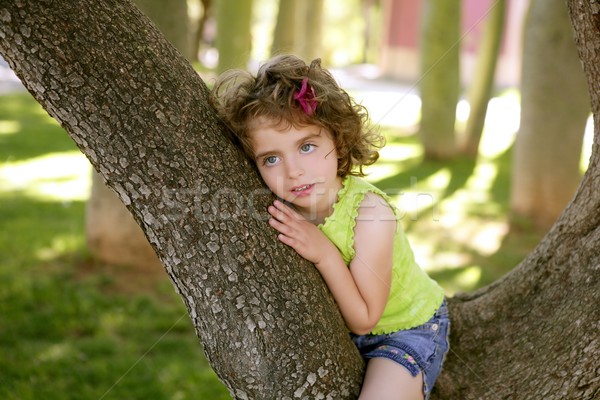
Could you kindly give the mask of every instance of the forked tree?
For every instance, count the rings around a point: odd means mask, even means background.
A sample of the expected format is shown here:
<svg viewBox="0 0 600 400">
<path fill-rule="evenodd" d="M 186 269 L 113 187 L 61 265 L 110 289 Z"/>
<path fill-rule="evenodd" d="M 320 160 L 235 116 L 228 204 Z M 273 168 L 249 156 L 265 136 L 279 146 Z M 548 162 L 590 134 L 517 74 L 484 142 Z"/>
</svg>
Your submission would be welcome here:
<svg viewBox="0 0 600 400">
<path fill-rule="evenodd" d="M 155 249 L 184 301 L 210 363 L 235 399 L 354 398 L 358 392 L 364 366 L 348 336 L 342 320 L 317 271 L 288 248 L 277 242 L 264 220 L 265 209 L 270 197 L 250 164 L 229 141 L 227 132 L 207 103 L 207 88 L 183 57 L 167 43 L 151 23 L 126 0 L 82 0 L 75 3 L 46 0 L 0 0 L 0 51 L 41 105 L 60 122 L 100 174 L 132 212 Z M 592 399 L 600 397 L 600 334 L 600 212 L 599 167 L 600 61 L 599 0 L 568 1 L 580 54 L 588 80 L 596 126 L 592 160 L 578 192 L 548 235 L 522 263 L 501 280 L 474 293 L 453 297 L 450 302 L 452 322 L 451 351 L 433 397 L 449 399 Z"/>
</svg>

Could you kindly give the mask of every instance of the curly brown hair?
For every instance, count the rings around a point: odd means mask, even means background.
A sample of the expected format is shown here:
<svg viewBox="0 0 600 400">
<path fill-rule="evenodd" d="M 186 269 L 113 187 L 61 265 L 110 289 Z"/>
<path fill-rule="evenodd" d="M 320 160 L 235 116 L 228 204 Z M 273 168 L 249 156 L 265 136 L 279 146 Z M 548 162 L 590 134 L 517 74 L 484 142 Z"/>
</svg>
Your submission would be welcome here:
<svg viewBox="0 0 600 400">
<path fill-rule="evenodd" d="M 288 126 L 300 127 L 310 125 L 324 127 L 332 136 L 338 157 L 338 175 L 342 177 L 349 175 L 364 176 L 363 167 L 374 163 L 379 157 L 378 149 L 384 145 L 384 139 L 369 121 L 368 113 L 365 107 L 355 102 L 337 83 L 330 73 L 321 67 L 320 59 L 313 60 L 309 66 L 295 55 L 281 55 L 273 58 L 263 64 L 259 69 L 256 77 L 244 70 L 232 70 L 224 72 L 217 80 L 211 93 L 210 102 L 228 127 L 232 130 L 233 138 L 249 157 L 254 160 L 251 136 L 252 123 L 260 117 L 272 122 L 274 126 Z M 293 97 L 300 89 L 304 78 L 313 89 L 318 103 L 315 114 L 308 115 Z"/>
</svg>

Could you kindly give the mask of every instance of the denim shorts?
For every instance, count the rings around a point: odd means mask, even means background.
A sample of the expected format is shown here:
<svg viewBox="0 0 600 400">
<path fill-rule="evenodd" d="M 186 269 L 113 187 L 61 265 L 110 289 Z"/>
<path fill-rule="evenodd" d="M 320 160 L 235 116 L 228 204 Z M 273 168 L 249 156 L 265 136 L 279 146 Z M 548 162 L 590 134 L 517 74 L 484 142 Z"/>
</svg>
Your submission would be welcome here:
<svg viewBox="0 0 600 400">
<path fill-rule="evenodd" d="M 424 398 L 427 400 L 437 378 L 441 371 L 444 358 L 449 348 L 449 338 L 450 324 L 446 300 L 442 304 L 429 321 L 417 327 L 388 334 L 376 335 L 369 334 L 361 335 L 349 334 L 365 361 L 371 358 L 382 357 L 390 359 L 405 367 L 414 377 L 423 372 L 423 382 Z"/>
</svg>

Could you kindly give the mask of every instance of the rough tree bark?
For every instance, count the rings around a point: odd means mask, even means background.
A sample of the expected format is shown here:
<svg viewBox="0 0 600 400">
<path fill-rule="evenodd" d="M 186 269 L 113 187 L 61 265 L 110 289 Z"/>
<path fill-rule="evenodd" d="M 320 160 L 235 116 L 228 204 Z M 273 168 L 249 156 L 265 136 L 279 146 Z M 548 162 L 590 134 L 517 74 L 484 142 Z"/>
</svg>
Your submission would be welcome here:
<svg viewBox="0 0 600 400">
<path fill-rule="evenodd" d="M 86 204 L 86 235 L 89 252 L 99 261 L 110 264 L 134 266 L 145 272 L 161 270 L 162 266 L 156 254 L 147 240 L 143 232 L 130 213 L 113 191 L 106 187 L 97 172 L 92 171 L 92 185 L 90 198 Z M 134 2 L 141 11 L 152 20 L 169 41 L 173 45 L 187 58 L 191 60 L 189 48 L 190 38 L 188 27 L 187 5 L 185 0 L 135 0 Z"/>
<path fill-rule="evenodd" d="M 183 299 L 210 362 L 235 399 L 281 399 L 307 396 L 311 398 L 350 398 L 357 393 L 362 378 L 363 362 L 349 339 L 342 320 L 317 271 L 288 248 L 277 243 L 264 218 L 267 204 L 271 199 L 252 167 L 229 141 L 225 129 L 207 104 L 207 88 L 185 59 L 164 38 L 149 20 L 126 0 L 83 0 L 75 3 L 50 0 L 0 1 L 0 51 L 33 95 L 53 117 L 59 121 L 140 223 Z"/>
<path fill-rule="evenodd" d="M 100 173 L 128 205 L 154 245 L 186 305 L 210 361 L 235 398 L 352 398 L 357 392 L 363 366 L 317 272 L 282 245 L 278 245 L 257 214 L 267 203 L 260 194 L 265 192 L 251 167 L 227 140 L 224 129 L 206 104 L 206 87 L 184 60 L 171 48 L 145 18 L 123 1 L 81 0 L 76 6 L 48 0 L 1 0 L 0 5 L 0 50 L 36 98 L 67 130 Z M 599 129 L 600 125 L 600 0 L 569 2 L 575 24 L 578 44 L 588 78 L 596 126 L 594 147 L 590 167 L 576 195 L 547 237 L 518 268 L 498 282 L 475 293 L 450 300 L 452 319 L 451 351 L 433 397 L 439 399 L 596 399 L 600 394 L 598 355 L 600 351 L 600 253 Z"/>
</svg>

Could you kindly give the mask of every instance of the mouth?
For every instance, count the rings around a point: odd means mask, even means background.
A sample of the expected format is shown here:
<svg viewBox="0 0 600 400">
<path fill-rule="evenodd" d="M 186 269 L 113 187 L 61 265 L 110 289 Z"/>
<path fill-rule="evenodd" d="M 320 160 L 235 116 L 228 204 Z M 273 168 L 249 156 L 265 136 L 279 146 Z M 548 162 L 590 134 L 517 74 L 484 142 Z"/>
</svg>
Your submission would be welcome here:
<svg viewBox="0 0 600 400">
<path fill-rule="evenodd" d="M 307 195 L 311 192 L 315 185 L 314 182 L 313 184 L 309 184 L 298 186 L 296 186 L 291 189 L 291 192 L 297 196 Z"/>
</svg>

